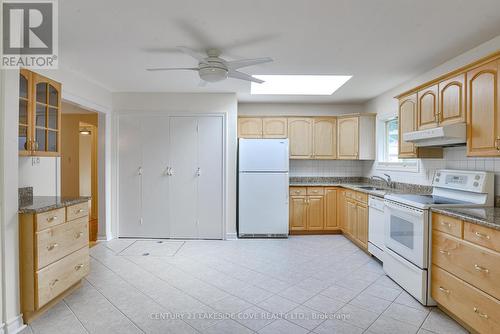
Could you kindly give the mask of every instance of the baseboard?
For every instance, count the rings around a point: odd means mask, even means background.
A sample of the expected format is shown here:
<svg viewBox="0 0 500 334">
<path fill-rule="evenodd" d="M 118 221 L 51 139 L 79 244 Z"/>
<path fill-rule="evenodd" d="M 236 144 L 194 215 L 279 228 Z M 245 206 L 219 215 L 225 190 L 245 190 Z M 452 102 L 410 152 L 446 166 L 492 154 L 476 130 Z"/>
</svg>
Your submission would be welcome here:
<svg viewBox="0 0 500 334">
<path fill-rule="evenodd" d="M 239 239 L 237 237 L 237 233 L 226 233 L 225 241 L 226 240 L 235 240 Z"/>
<path fill-rule="evenodd" d="M 19 333 L 27 327 L 24 323 L 23 319 L 22 314 L 21 314 L 6 323 L 2 332 L 6 334 L 14 334 Z"/>
</svg>

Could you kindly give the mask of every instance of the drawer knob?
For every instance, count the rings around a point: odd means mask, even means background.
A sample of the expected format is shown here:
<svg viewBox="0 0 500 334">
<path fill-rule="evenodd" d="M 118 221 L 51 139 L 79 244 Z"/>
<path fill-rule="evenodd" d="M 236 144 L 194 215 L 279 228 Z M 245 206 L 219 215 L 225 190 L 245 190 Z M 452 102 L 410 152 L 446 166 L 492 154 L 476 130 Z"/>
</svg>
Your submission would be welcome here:
<svg viewBox="0 0 500 334">
<path fill-rule="evenodd" d="M 479 232 L 475 232 L 475 234 L 477 237 L 489 240 L 490 238 L 490 236 Z"/>
<path fill-rule="evenodd" d="M 314 193 L 318 193 L 318 191 L 316 190 L 311 191 Z"/>
<path fill-rule="evenodd" d="M 50 287 L 54 287 L 55 285 L 59 280 L 57 278 L 55 279 L 51 282 L 50 281 L 50 285 L 49 283 Z"/>
<path fill-rule="evenodd" d="M 85 210 L 84 209 L 80 209 L 75 212 L 77 214 L 85 212 Z"/>
<path fill-rule="evenodd" d="M 58 244 L 56 243 L 54 243 L 50 245 L 46 248 L 50 251 L 51 251 L 55 249 L 57 246 L 58 248 Z"/>
<path fill-rule="evenodd" d="M 481 317 L 487 319 L 489 318 L 487 314 L 480 312 L 478 308 L 476 307 L 474 307 L 474 312 L 477 314 Z"/>
<path fill-rule="evenodd" d="M 441 222 L 441 225 L 446 226 L 444 227 L 451 228 L 452 227 L 451 223 L 443 222 Z"/>
<path fill-rule="evenodd" d="M 298 194 L 301 192 L 298 190 L 296 190 L 295 193 Z"/>
<path fill-rule="evenodd" d="M 444 250 L 439 250 L 440 253 L 448 256 L 452 254 L 448 251 Z"/>
<path fill-rule="evenodd" d="M 82 267 L 83 269 L 84 264 L 79 264 L 75 266 L 75 270 L 77 271 L 81 269 Z"/>
<path fill-rule="evenodd" d="M 439 290 L 442 292 L 448 294 L 450 294 L 450 290 L 447 289 L 441 286 L 440 285 Z"/>
<path fill-rule="evenodd" d="M 475 263 L 474 267 L 476 271 L 484 272 L 485 273 L 489 273 L 489 270 L 488 269 L 483 267 L 476 264 Z"/>
<path fill-rule="evenodd" d="M 75 234 L 75 239 L 79 239 L 83 234 L 83 232 L 80 232 Z"/>
<path fill-rule="evenodd" d="M 52 216 L 54 217 L 48 217 L 47 220 L 46 218 L 47 222 L 52 222 L 58 220 L 58 217 L 56 216 Z"/>
</svg>

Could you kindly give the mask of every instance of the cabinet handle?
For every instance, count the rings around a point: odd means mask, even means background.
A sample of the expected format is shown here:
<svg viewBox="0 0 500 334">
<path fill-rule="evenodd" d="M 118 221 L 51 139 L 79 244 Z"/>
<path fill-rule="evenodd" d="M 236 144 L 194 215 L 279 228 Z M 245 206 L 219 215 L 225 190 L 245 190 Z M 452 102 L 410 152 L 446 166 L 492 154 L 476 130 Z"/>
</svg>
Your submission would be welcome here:
<svg viewBox="0 0 500 334">
<path fill-rule="evenodd" d="M 201 168 L 198 167 L 196 173 L 197 176 L 201 176 Z"/>
<path fill-rule="evenodd" d="M 49 285 L 51 286 L 49 287 L 54 287 L 55 285 L 59 280 L 60 279 L 54 279 Z"/>
<path fill-rule="evenodd" d="M 57 247 L 58 247 L 58 244 L 56 243 L 54 243 L 52 244 L 47 247 L 48 251 L 52 251 L 53 250 Z"/>
<path fill-rule="evenodd" d="M 476 271 L 484 272 L 485 273 L 489 273 L 489 270 L 486 268 L 480 266 L 476 264 L 475 263 L 474 267 Z"/>
<path fill-rule="evenodd" d="M 139 176 L 143 174 L 143 168 L 141 167 L 139 167 L 137 171 L 137 175 L 139 175 Z"/>
<path fill-rule="evenodd" d="M 479 232 L 475 232 L 475 235 L 480 238 L 483 238 L 489 240 L 490 238 L 490 236 Z"/>
<path fill-rule="evenodd" d="M 39 145 L 38 141 L 34 141 L 34 150 L 37 151 L 39 147 Z"/>
<path fill-rule="evenodd" d="M 83 232 L 80 232 L 75 234 L 75 239 L 79 239 L 82 235 L 83 237 Z"/>
<path fill-rule="evenodd" d="M 80 209 L 74 212 L 77 214 L 85 212 L 85 210 L 84 209 Z"/>
<path fill-rule="evenodd" d="M 497 151 L 500 151 L 500 147 L 499 143 L 500 139 L 500 136 L 496 136 L 498 137 L 495 139 L 495 146 Z"/>
<path fill-rule="evenodd" d="M 298 190 L 293 191 L 297 194 L 299 194 L 301 192 Z"/>
<path fill-rule="evenodd" d="M 49 222 L 52 222 L 58 220 L 58 217 L 56 216 L 52 216 L 54 217 L 50 217 L 46 219 L 48 223 Z"/>
<path fill-rule="evenodd" d="M 448 251 L 444 250 L 439 250 L 440 253 L 448 256 L 452 254 Z"/>
<path fill-rule="evenodd" d="M 77 271 L 84 267 L 84 264 L 79 264 L 75 266 L 75 271 Z"/>
<path fill-rule="evenodd" d="M 318 190 L 312 190 L 312 193 L 318 193 Z"/>
<path fill-rule="evenodd" d="M 446 226 L 444 227 L 451 228 L 452 226 L 452 224 L 450 223 L 445 222 L 441 222 L 441 225 Z"/>
<path fill-rule="evenodd" d="M 440 285 L 439 290 L 442 292 L 448 294 L 450 294 L 450 290 L 447 289 L 441 286 Z"/>
<path fill-rule="evenodd" d="M 487 314 L 480 312 L 478 308 L 476 307 L 474 307 L 474 313 L 478 314 L 481 317 L 487 319 L 489 318 Z"/>
</svg>

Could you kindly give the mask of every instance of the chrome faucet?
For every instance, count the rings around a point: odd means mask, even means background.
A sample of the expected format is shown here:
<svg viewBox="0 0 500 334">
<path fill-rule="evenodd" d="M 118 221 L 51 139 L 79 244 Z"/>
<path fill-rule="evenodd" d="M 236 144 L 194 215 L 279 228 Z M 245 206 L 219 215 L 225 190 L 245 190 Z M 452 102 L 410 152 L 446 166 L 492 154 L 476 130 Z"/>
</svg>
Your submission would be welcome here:
<svg viewBox="0 0 500 334">
<path fill-rule="evenodd" d="M 386 179 L 380 176 L 375 175 L 371 176 L 371 180 L 373 180 L 377 179 L 382 181 L 386 183 L 387 187 L 392 188 L 393 184 L 390 175 L 384 173 L 383 175 L 384 175 L 388 178 Z"/>
</svg>

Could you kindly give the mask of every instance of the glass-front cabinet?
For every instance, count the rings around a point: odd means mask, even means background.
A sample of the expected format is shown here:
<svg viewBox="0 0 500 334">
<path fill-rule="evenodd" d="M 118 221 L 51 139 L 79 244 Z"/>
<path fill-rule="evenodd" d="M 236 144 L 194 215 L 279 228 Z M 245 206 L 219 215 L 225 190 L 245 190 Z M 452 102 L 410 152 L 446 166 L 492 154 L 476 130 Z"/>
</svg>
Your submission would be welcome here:
<svg viewBox="0 0 500 334">
<path fill-rule="evenodd" d="M 18 143 L 20 155 L 47 156 L 60 156 L 60 134 L 61 112 L 61 84 L 50 79 L 33 72 L 22 69 L 20 73 L 19 112 L 19 138 Z"/>
</svg>

